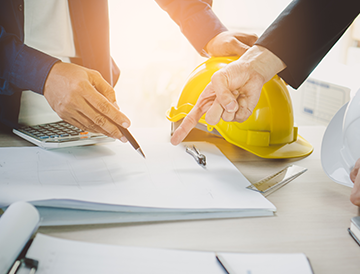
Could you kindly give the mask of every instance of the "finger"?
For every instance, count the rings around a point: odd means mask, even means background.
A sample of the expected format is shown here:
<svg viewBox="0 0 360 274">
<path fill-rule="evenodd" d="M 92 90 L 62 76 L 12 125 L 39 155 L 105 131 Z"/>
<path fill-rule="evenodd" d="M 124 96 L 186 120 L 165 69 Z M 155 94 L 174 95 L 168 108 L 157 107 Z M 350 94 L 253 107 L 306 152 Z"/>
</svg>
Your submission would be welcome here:
<svg viewBox="0 0 360 274">
<path fill-rule="evenodd" d="M 113 136 L 108 132 L 102 129 L 102 128 L 95 124 L 89 119 L 81 113 L 77 113 L 79 114 L 75 117 L 77 118 L 72 118 L 67 121 L 68 122 L 73 125 L 85 131 L 91 132 L 94 133 L 100 133 L 107 136 L 114 138 L 119 139 L 123 142 L 127 142 L 127 140 L 125 136 L 119 137 L 121 136 Z"/>
<path fill-rule="evenodd" d="M 230 53 L 236 53 L 236 55 L 241 56 L 250 48 L 249 46 L 243 43 L 236 39 L 232 39 L 230 44 L 228 50 Z"/>
<path fill-rule="evenodd" d="M 222 117 L 224 110 L 223 108 L 217 100 L 215 100 L 212 105 L 207 112 L 205 118 L 206 122 L 210 125 L 215 125 L 219 122 L 221 117 Z"/>
<path fill-rule="evenodd" d="M 350 199 L 351 202 L 355 205 L 360 206 L 360 175 L 359 172 L 354 181 L 354 186 L 351 192 Z"/>
<path fill-rule="evenodd" d="M 259 37 L 255 34 L 246 34 L 238 32 L 233 35 L 238 39 L 238 40 L 247 45 L 251 47 L 251 45 L 252 47 L 257 40 L 258 38 Z"/>
<path fill-rule="evenodd" d="M 230 112 L 236 112 L 238 108 L 238 104 L 236 98 L 229 88 L 228 86 L 229 78 L 227 71 L 229 71 L 225 68 L 215 73 L 212 77 L 211 82 L 213 90 L 215 91 L 217 100 L 225 111 Z"/>
<path fill-rule="evenodd" d="M 249 105 L 247 99 L 248 99 L 247 97 L 243 95 L 239 95 L 238 100 L 239 109 L 237 111 L 235 115 L 235 119 L 234 120 L 240 123 L 244 122 L 245 121 L 249 118 L 252 113 L 253 109 L 249 108 Z"/>
<path fill-rule="evenodd" d="M 115 105 L 108 100 L 108 99 L 98 92 L 97 91 L 94 87 L 90 87 L 91 91 L 93 92 L 88 92 L 83 95 L 86 100 L 96 111 L 110 119 L 115 123 L 122 126 L 122 127 L 126 128 L 130 126 L 130 120 L 114 106 Z M 94 121 L 93 116 L 88 117 L 93 121 Z"/>
<path fill-rule="evenodd" d="M 358 169 L 354 168 L 351 172 L 350 174 L 350 178 L 353 183 L 355 182 L 355 179 L 358 173 Z"/>
<path fill-rule="evenodd" d="M 113 103 L 115 107 L 119 110 L 119 106 L 117 104 L 116 99 L 116 95 L 115 91 L 111 85 L 101 76 L 101 74 L 96 71 L 93 71 L 91 74 L 91 82 L 95 89 L 99 92 L 112 103 Z"/>
<path fill-rule="evenodd" d="M 173 145 L 177 145 L 181 143 L 190 132 L 197 124 L 201 117 L 202 117 L 204 113 L 196 104 L 191 111 L 189 113 L 184 119 L 180 125 L 176 130 L 170 140 L 170 141 Z"/>
<path fill-rule="evenodd" d="M 358 159 L 355 164 L 355 165 L 350 174 L 350 178 L 352 182 L 355 182 L 355 179 L 358 173 L 360 166 L 360 159 Z"/>
<path fill-rule="evenodd" d="M 224 121 L 230 122 L 235 120 L 235 117 L 236 113 L 234 112 L 228 112 L 224 111 L 221 117 Z"/>
<path fill-rule="evenodd" d="M 86 132 L 99 133 L 100 133 L 107 136 L 107 132 L 104 131 L 100 128 L 96 126 L 89 128 L 91 127 L 87 127 L 84 123 L 78 121 L 77 119 L 71 118 L 72 119 L 67 119 L 66 122 L 71 123 L 69 124 L 73 125 Z"/>
<path fill-rule="evenodd" d="M 119 129 L 119 125 L 125 128 L 129 127 L 130 123 L 129 119 L 122 113 L 102 95 L 94 90 L 92 93 L 85 93 L 84 96 L 86 101 L 78 106 L 80 107 L 76 110 L 81 113 L 88 118 L 90 122 L 82 121 L 83 124 L 88 128 L 93 128 L 96 126 L 100 127 L 104 131 L 105 131 L 107 136 L 110 136 L 114 138 L 120 139 L 124 136 Z M 79 116 L 75 118 L 81 119 Z M 94 89 L 93 87 L 90 88 Z"/>
</svg>

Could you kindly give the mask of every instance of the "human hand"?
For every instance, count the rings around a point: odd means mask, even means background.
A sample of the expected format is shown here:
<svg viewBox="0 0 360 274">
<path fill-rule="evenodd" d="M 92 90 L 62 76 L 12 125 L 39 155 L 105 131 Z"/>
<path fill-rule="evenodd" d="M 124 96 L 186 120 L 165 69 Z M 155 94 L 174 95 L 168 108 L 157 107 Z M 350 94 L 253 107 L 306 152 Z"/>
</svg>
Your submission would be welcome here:
<svg viewBox="0 0 360 274">
<path fill-rule="evenodd" d="M 102 77 L 99 72 L 82 67 L 74 64 L 58 62 L 52 67 L 45 83 L 44 95 L 52 108 L 63 120 L 86 131 L 100 133 L 120 140 L 126 143 L 126 139 L 120 131 L 119 126 L 126 128 L 130 126 L 130 121 L 124 114 L 120 112 L 116 102 L 115 93 L 113 89 Z"/>
<path fill-rule="evenodd" d="M 360 159 L 358 159 L 355 164 L 355 165 L 350 174 L 350 178 L 353 183 L 354 183 L 354 186 L 351 192 L 350 199 L 351 202 L 355 205 L 360 206 L 360 175 L 359 171 L 360 165 Z"/>
<path fill-rule="evenodd" d="M 195 105 L 176 130 L 170 140 L 173 145 L 178 145 L 189 133 L 197 124 L 201 117 L 206 113 L 205 120 L 210 125 L 216 125 L 222 117 L 224 121 L 231 121 L 235 119 L 235 114 L 238 115 L 237 120 L 240 121 L 245 121 L 257 104 L 261 91 L 262 85 L 265 83 L 261 77 L 255 73 L 251 73 L 243 63 L 235 61 L 217 72 L 212 76 L 211 81 L 200 95 Z M 218 99 L 217 92 L 221 91 L 222 94 L 224 89 L 229 91 L 234 90 L 231 93 L 234 101 L 229 103 L 229 107 L 234 107 L 235 111 L 225 112 Z M 242 86 L 241 94 L 233 87 Z M 241 111 L 234 112 L 238 109 L 239 104 Z M 241 75 L 241 77 L 236 77 L 236 75 Z"/>
<path fill-rule="evenodd" d="M 210 40 L 206 46 L 205 49 L 209 55 L 214 57 L 217 56 L 241 56 L 255 43 L 258 38 L 256 34 L 247 34 L 239 32 L 234 32 L 226 31 L 219 34 Z"/>
<path fill-rule="evenodd" d="M 252 113 L 258 102 L 261 92 L 262 86 L 274 76 L 278 72 L 285 68 L 285 64 L 277 57 L 269 51 L 259 46 L 255 46 L 250 49 L 241 57 L 215 73 L 212 77 L 211 81 L 200 96 L 196 104 L 190 112 L 185 118 L 179 127 L 174 133 L 171 139 L 171 144 L 176 145 L 180 143 L 196 125 L 201 116 L 206 113 L 205 119 L 208 124 L 213 125 L 217 124 L 221 118 L 225 121 L 231 121 L 244 122 Z"/>
</svg>

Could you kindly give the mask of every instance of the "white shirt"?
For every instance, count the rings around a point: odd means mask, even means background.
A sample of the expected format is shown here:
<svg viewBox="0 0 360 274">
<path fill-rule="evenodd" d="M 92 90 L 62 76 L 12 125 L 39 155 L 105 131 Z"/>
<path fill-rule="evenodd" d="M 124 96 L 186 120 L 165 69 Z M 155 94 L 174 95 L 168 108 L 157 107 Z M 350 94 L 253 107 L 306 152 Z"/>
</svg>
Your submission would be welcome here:
<svg viewBox="0 0 360 274">
<path fill-rule="evenodd" d="M 64 62 L 69 62 L 69 57 L 76 57 L 76 52 L 74 42 L 73 33 L 68 3 L 68 0 L 24 0 L 24 43 L 29 46 L 54 57 L 58 58 Z M 20 111 L 18 123 L 26 125 L 31 125 L 57 121 L 62 120 L 51 108 L 44 96 L 31 91 L 24 91 L 22 94 Z"/>
<path fill-rule="evenodd" d="M 24 34 L 25 32 L 24 43 L 28 46 L 60 59 L 76 56 L 73 33 L 68 3 L 68 0 L 24 0 Z"/>
</svg>

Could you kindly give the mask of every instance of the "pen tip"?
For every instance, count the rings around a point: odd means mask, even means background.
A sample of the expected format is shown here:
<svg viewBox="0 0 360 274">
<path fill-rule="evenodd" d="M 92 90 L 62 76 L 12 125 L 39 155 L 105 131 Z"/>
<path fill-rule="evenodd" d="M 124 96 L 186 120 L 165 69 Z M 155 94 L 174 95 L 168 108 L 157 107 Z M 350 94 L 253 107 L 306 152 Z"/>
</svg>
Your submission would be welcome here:
<svg viewBox="0 0 360 274">
<path fill-rule="evenodd" d="M 139 153 L 141 155 L 146 159 L 145 155 L 141 149 L 142 148 L 138 148 L 137 150 Z"/>
</svg>

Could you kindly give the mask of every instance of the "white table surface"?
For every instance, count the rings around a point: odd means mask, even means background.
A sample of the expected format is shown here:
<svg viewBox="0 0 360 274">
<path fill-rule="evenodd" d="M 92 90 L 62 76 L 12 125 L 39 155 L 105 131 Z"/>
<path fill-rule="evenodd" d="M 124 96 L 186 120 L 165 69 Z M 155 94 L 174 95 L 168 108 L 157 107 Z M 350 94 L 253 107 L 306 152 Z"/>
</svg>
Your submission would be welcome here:
<svg viewBox="0 0 360 274">
<path fill-rule="evenodd" d="M 306 254 L 312 265 L 314 272 L 327 274 L 336 273 L 360 273 L 360 248 L 350 236 L 347 231 L 351 217 L 360 215 L 358 208 L 349 202 L 350 188 L 332 182 L 322 170 L 320 159 L 320 149 L 322 137 L 325 127 L 310 126 L 300 128 L 299 133 L 309 141 L 315 148 L 311 155 L 303 159 L 281 160 L 268 160 L 260 158 L 228 143 L 220 138 L 211 136 L 199 131 L 194 132 L 188 137 L 188 141 L 205 140 L 217 145 L 222 151 L 250 181 L 254 182 L 292 163 L 308 168 L 307 172 L 277 191 L 267 197 L 278 209 L 276 216 L 270 217 L 185 221 L 126 224 L 86 225 L 80 226 L 46 227 L 40 228 L 39 232 L 61 238 L 107 244 L 208 251 L 245 252 L 276 252 L 280 253 L 301 252 Z M 13 135 L 9 129 L 0 127 L 0 146 L 29 146 L 30 144 Z M 134 129 L 133 132 L 140 144 L 150 140 L 150 132 L 156 132 L 156 137 L 165 141 L 169 140 L 169 129 L 149 129 L 149 134 L 142 134 L 143 130 Z"/>
</svg>

